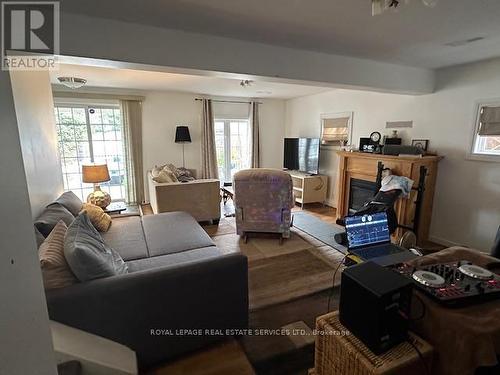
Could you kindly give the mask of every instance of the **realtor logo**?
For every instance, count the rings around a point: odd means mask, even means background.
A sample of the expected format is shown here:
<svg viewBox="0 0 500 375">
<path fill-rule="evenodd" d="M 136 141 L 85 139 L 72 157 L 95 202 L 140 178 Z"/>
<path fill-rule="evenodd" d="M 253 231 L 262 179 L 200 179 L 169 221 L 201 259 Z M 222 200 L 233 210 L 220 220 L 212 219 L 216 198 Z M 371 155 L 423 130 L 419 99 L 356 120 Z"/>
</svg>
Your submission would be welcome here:
<svg viewBox="0 0 500 375">
<path fill-rule="evenodd" d="M 34 1 L 30 2 L 20 1 L 2 1 L 1 6 L 2 28 L 1 32 L 2 42 L 1 48 L 2 70 L 33 70 L 56 69 L 56 57 L 59 53 L 59 2 L 51 1 Z"/>
</svg>

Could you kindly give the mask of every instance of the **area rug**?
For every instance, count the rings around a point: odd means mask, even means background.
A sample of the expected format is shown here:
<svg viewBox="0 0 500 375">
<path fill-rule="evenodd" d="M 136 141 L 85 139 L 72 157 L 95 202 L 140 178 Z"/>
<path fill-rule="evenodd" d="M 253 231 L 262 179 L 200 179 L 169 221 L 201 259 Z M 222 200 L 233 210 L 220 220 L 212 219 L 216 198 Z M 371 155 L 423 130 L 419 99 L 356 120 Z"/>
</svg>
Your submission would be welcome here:
<svg viewBox="0 0 500 375">
<path fill-rule="evenodd" d="M 293 217 L 293 226 L 312 236 L 327 245 L 328 245 L 345 254 L 347 251 L 346 247 L 337 243 L 334 238 L 335 234 L 343 232 L 346 230 L 341 226 L 336 224 L 328 223 L 320 219 L 309 213 L 302 211 L 294 212 Z"/>
<path fill-rule="evenodd" d="M 314 249 L 303 250 L 277 256 L 255 260 L 249 263 L 249 292 L 250 310 L 254 310 L 275 304 L 287 301 L 333 287 L 333 268 L 313 253 L 316 250 Z"/>
<path fill-rule="evenodd" d="M 268 306 L 288 301 L 324 290 L 333 287 L 332 277 L 335 269 L 343 257 L 342 253 L 305 233 L 293 227 L 291 236 L 280 245 L 279 240 L 274 235 L 264 234 L 249 238 L 247 243 L 236 234 L 236 227 L 234 218 L 222 218 L 218 226 L 203 226 L 221 251 L 228 254 L 238 252 L 247 256 L 249 264 L 249 293 L 250 307 L 252 311 Z M 340 273 L 338 273 L 335 285 L 339 283 Z"/>
</svg>

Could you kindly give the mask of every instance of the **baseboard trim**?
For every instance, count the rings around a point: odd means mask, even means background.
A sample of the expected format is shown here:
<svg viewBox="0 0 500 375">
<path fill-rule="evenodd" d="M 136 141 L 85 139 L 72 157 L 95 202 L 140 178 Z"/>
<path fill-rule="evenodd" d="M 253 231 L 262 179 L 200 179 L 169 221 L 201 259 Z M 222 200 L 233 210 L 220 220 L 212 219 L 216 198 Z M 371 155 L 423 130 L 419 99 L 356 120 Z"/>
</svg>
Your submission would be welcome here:
<svg viewBox="0 0 500 375">
<path fill-rule="evenodd" d="M 328 206 L 336 209 L 337 207 L 336 208 L 336 203 L 330 200 L 326 200 L 325 203 Z"/>
<path fill-rule="evenodd" d="M 437 244 L 449 247 L 458 246 L 463 246 L 465 245 L 461 244 L 451 241 L 435 236 L 429 236 L 429 240 Z"/>
</svg>

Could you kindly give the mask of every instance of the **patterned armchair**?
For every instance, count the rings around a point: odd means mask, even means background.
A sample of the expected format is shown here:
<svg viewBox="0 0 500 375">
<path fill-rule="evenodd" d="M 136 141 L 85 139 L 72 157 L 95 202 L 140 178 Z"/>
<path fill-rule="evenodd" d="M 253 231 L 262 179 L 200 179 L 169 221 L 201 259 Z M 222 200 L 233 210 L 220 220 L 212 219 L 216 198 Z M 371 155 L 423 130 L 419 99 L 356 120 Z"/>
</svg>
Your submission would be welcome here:
<svg viewBox="0 0 500 375">
<path fill-rule="evenodd" d="M 258 168 L 239 171 L 234 176 L 233 183 L 237 233 L 242 236 L 247 240 L 249 232 L 258 232 L 281 233 L 280 242 L 285 238 L 290 238 L 291 216 L 291 210 L 294 206 L 293 187 L 291 176 L 287 173 L 279 170 Z"/>
</svg>

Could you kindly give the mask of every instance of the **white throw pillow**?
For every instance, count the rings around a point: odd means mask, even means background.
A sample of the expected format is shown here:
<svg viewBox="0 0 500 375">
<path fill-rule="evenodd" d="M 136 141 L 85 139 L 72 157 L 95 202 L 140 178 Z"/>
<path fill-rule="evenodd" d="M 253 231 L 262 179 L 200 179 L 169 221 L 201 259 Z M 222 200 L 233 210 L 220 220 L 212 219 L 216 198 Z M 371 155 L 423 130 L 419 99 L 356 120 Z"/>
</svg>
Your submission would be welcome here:
<svg viewBox="0 0 500 375">
<path fill-rule="evenodd" d="M 177 179 L 173 173 L 167 170 L 163 169 L 163 170 L 159 172 L 158 176 L 154 177 L 153 176 L 153 181 L 157 182 L 158 183 L 166 183 L 177 182 Z"/>
<path fill-rule="evenodd" d="M 156 166 L 155 164 L 155 166 L 152 170 L 151 173 L 153 178 L 154 177 L 158 177 L 158 176 L 163 169 L 163 166 Z"/>
</svg>

